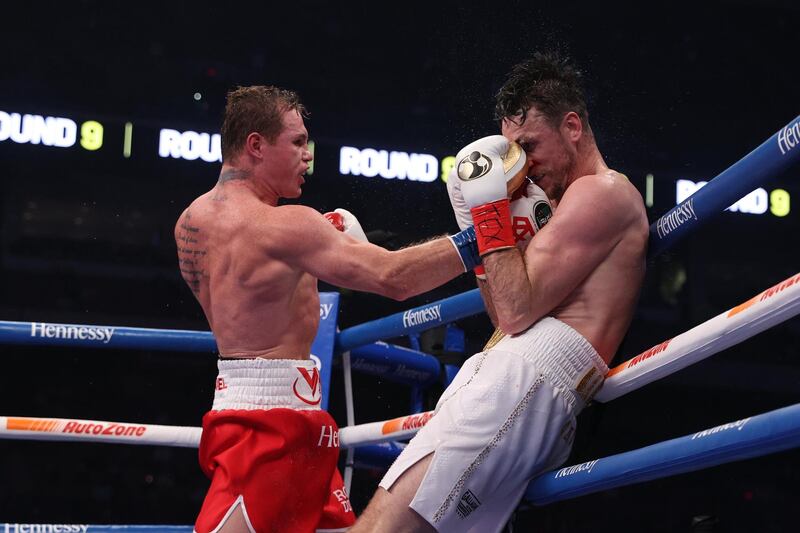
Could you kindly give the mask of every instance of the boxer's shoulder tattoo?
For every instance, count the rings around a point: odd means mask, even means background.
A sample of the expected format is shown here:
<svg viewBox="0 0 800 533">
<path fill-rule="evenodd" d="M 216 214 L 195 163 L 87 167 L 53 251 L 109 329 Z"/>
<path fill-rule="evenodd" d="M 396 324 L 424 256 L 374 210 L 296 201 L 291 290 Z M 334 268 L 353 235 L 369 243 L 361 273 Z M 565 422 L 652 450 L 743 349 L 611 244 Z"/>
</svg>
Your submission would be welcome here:
<svg viewBox="0 0 800 533">
<path fill-rule="evenodd" d="M 202 278 L 206 276 L 205 265 L 204 259 L 207 253 L 205 247 L 200 244 L 199 239 L 202 233 L 201 229 L 196 225 L 191 222 L 191 213 L 187 210 L 185 215 L 178 224 L 178 231 L 176 231 L 176 239 L 179 267 L 182 276 L 195 295 L 199 294 Z"/>
</svg>

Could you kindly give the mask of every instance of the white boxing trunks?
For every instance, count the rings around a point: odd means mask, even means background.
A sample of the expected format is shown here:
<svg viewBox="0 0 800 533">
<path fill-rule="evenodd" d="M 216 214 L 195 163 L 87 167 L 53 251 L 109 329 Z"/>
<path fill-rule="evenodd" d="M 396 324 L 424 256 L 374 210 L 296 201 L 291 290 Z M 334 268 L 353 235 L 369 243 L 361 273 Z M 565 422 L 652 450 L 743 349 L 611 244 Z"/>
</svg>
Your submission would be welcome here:
<svg viewBox="0 0 800 533">
<path fill-rule="evenodd" d="M 438 402 L 434 415 L 409 444 L 390 468 L 379 485 L 388 491 L 402 473 L 433 452 L 433 458 L 410 506 L 440 532 L 463 532 L 484 533 L 500 531 L 519 502 L 529 481 L 536 475 L 561 465 L 569 455 L 574 437 L 576 416 L 602 383 L 609 368 L 586 339 L 565 323 L 546 316 L 522 334 L 502 338 L 495 346 L 468 359 Z"/>
</svg>

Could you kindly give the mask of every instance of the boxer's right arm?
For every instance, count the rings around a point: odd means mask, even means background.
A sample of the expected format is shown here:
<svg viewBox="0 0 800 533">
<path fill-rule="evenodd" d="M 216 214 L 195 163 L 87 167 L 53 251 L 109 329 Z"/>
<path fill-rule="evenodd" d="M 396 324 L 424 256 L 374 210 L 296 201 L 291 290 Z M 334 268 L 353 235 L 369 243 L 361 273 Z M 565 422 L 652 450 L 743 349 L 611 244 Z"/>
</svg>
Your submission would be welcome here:
<svg viewBox="0 0 800 533">
<path fill-rule="evenodd" d="M 259 233 L 263 238 L 264 250 L 266 254 L 281 260 L 332 284 L 356 290 L 372 292 L 400 300 L 426 292 L 445 283 L 464 272 L 464 265 L 450 240 L 444 237 L 396 251 L 389 251 L 378 246 L 352 239 L 336 229 L 329 221 L 317 212 L 307 207 L 294 205 L 273 210 Z"/>
</svg>

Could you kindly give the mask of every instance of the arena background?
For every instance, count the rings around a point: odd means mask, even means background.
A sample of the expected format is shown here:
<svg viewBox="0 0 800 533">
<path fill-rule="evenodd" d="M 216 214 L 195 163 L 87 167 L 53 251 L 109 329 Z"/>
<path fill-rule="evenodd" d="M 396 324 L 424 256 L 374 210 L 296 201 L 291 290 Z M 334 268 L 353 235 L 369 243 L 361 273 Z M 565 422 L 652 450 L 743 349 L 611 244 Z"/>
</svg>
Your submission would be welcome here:
<svg viewBox="0 0 800 533">
<path fill-rule="evenodd" d="M 492 98 L 509 67 L 535 50 L 556 48 L 571 55 L 585 72 L 592 126 L 608 165 L 625 172 L 645 196 L 652 175 L 651 221 L 676 204 L 676 180 L 708 181 L 797 115 L 799 5 L 789 1 L 671 2 L 669 6 L 596 2 L 510 3 L 476 6 L 458 2 L 351 3 L 294 1 L 284 5 L 69 2 L 5 6 L 1 35 L 0 112 L 71 118 L 80 128 L 89 120 L 103 125 L 102 147 L 95 129 L 81 131 L 71 148 L 0 140 L 0 319 L 207 330 L 202 312 L 178 276 L 172 230 L 180 210 L 215 183 L 220 164 L 158 156 L 160 129 L 218 133 L 225 92 L 236 85 L 275 84 L 298 90 L 312 115 L 306 124 L 315 143 L 315 166 L 301 201 L 322 211 L 344 206 L 357 214 L 372 240 L 391 249 L 455 229 L 444 183 L 340 175 L 338 164 L 341 145 L 432 154 L 440 160 L 477 137 L 493 133 Z M 97 444 L 0 441 L 0 521 L 34 523 L 192 523 L 207 486 L 193 450 Z M 798 168 L 764 185 L 771 203 L 763 214 L 727 212 L 650 265 L 638 312 L 618 357 L 630 357 L 721 312 L 798 271 Z M 0 391 L 0 414 L 195 425 L 211 404 L 215 357 L 138 351 L 84 351 L 3 346 L 4 379 Z M 800 382 L 797 352 L 800 324 L 795 318 L 721 354 L 605 406 L 592 406 L 581 416 L 572 462 L 636 448 L 797 402 Z M 800 452 L 793 451 L 536 508 L 519 510 L 514 531 L 697 531 L 794 531 L 800 479 Z M 340 321 L 342 328 L 474 287 L 465 275 L 432 293 L 402 303 L 343 290 Z M 355 374 L 357 422 L 407 414 L 409 400 L 403 387 Z M 361 510 L 382 473 L 362 470 L 356 475 L 351 499 Z M 488 320 L 483 316 L 460 321 L 471 354 L 489 334 Z M 332 413 L 343 423 L 342 382 L 335 372 Z M 435 332 L 422 337 L 427 351 L 442 353 L 441 335 Z M 129 158 L 123 152 L 127 122 L 131 141 Z"/>
</svg>

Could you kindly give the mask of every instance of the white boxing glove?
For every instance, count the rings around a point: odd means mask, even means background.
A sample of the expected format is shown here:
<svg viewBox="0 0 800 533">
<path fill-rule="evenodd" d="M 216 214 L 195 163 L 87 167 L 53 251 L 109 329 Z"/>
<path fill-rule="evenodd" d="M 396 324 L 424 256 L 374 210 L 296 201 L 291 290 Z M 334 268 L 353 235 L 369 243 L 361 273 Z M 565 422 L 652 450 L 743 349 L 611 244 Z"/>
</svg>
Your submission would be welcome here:
<svg viewBox="0 0 800 533">
<path fill-rule="evenodd" d="M 510 202 L 510 209 L 514 238 L 517 246 L 523 253 L 533 237 L 552 218 L 553 210 L 550 201 L 543 190 L 537 185 L 530 181 L 515 194 Z M 484 266 L 480 265 L 474 269 L 476 276 L 480 279 L 486 279 Z M 460 216 L 457 211 L 456 216 Z"/>
<path fill-rule="evenodd" d="M 513 231 L 516 244 L 523 251 L 533 237 L 552 217 L 553 211 L 551 203 L 543 190 L 536 183 L 529 182 L 521 192 L 520 196 L 511 201 L 510 206 Z"/>
<path fill-rule="evenodd" d="M 509 188 L 508 182 L 520 182 L 525 178 L 528 166 L 525 153 L 517 143 L 511 141 L 500 135 L 494 135 L 477 140 L 461 150 L 456 157 L 456 172 L 459 179 L 462 196 L 471 213 L 479 250 L 481 255 L 515 246 L 508 194 Z"/>
<path fill-rule="evenodd" d="M 517 143 L 510 141 L 501 135 L 492 135 L 473 142 L 460 150 L 456 157 L 456 172 L 461 184 L 462 195 L 468 208 L 472 208 L 509 197 L 509 191 L 515 191 L 525 178 L 527 171 L 527 161 L 525 153 Z"/>
<path fill-rule="evenodd" d="M 358 220 L 353 214 L 346 210 L 341 208 L 337 208 L 332 212 L 325 213 L 323 216 L 338 230 L 360 241 L 369 242 Z"/>
<path fill-rule="evenodd" d="M 461 193 L 461 188 L 460 181 L 457 175 L 455 167 L 449 172 L 446 184 L 451 203 L 458 226 L 463 231 L 472 226 L 473 222 L 471 213 L 465 202 Z M 482 264 L 475 266 L 474 271 L 475 275 L 480 279 L 486 280 L 485 270 Z"/>
<path fill-rule="evenodd" d="M 466 204 L 462 195 L 460 181 L 456 173 L 455 166 L 448 175 L 446 184 L 450 200 L 454 213 L 456 221 L 460 229 L 463 230 L 472 225 L 472 216 L 469 208 Z"/>
</svg>

